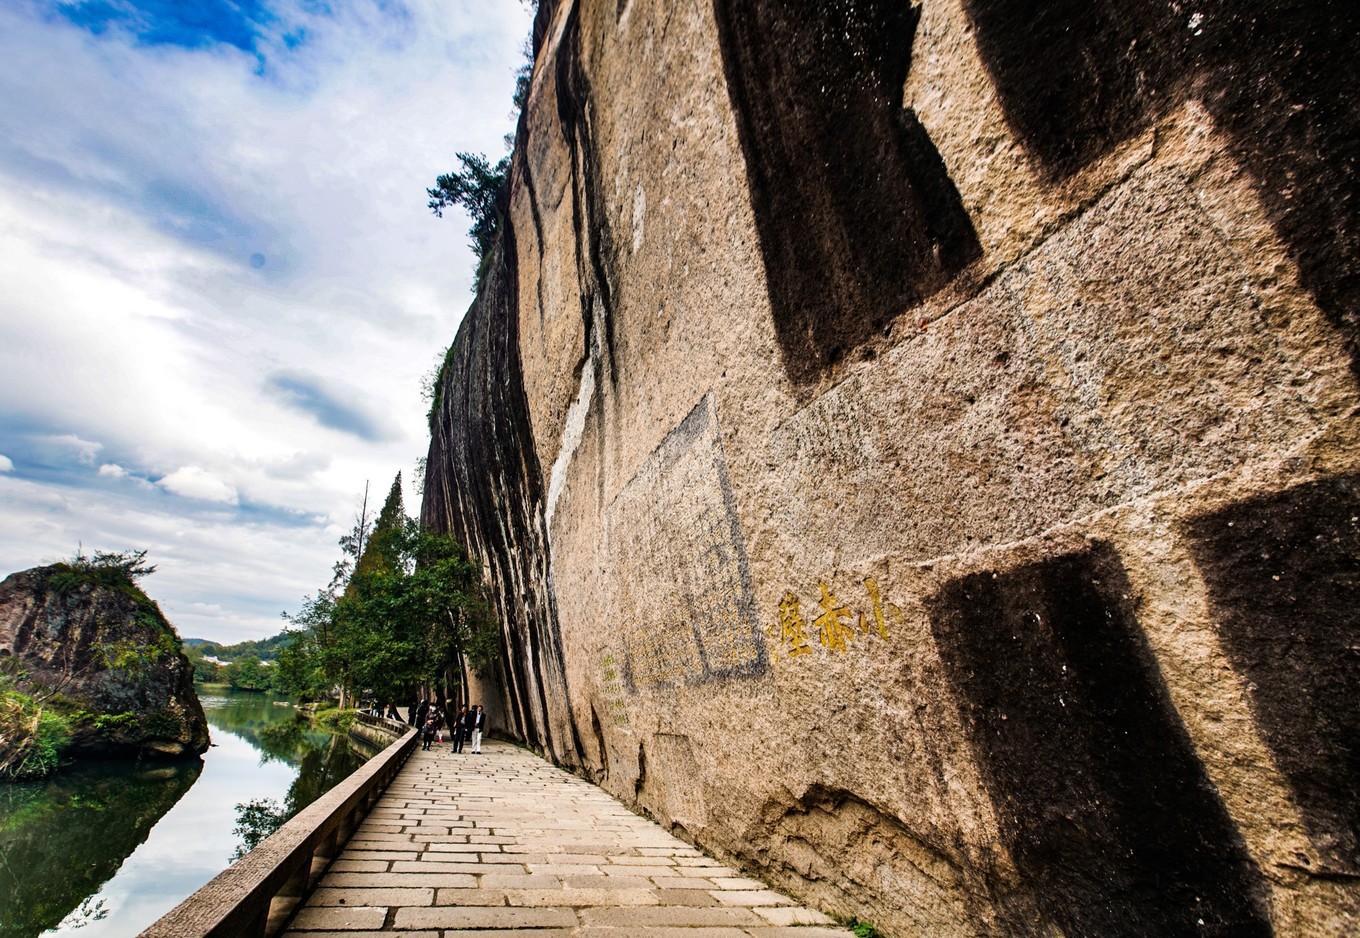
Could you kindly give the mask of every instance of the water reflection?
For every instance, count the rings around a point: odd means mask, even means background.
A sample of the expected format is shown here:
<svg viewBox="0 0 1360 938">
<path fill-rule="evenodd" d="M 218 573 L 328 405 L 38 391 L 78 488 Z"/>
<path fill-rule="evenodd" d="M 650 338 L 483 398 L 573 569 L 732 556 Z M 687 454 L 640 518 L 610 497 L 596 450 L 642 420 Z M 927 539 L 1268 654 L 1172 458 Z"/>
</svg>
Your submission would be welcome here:
<svg viewBox="0 0 1360 938">
<path fill-rule="evenodd" d="M 145 841 L 151 830 L 198 778 L 203 764 L 193 760 L 189 765 L 136 771 L 124 765 L 90 765 L 67 771 L 48 783 L 0 784 L 0 937 L 29 938 L 57 925 L 117 871 L 123 860 Z M 95 922 L 107 916 L 108 910 L 91 902 L 83 916 Z"/>
<path fill-rule="evenodd" d="M 241 817 L 237 805 L 269 800 L 283 817 L 291 817 L 345 777 L 365 758 L 349 748 L 346 737 L 316 731 L 297 721 L 296 711 L 257 693 L 202 696 L 214 743 L 201 761 L 164 765 L 90 764 L 67 770 L 50 782 L 0 785 L 0 938 L 24 938 L 77 931 L 84 938 L 132 937 L 234 861 L 245 840 L 236 830 Z"/>
</svg>

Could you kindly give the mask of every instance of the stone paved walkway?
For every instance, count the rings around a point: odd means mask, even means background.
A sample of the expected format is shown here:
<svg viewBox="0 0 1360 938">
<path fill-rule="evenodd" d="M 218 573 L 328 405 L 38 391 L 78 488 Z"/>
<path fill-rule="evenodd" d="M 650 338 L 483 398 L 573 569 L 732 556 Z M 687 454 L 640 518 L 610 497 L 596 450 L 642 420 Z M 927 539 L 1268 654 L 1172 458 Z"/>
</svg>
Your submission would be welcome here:
<svg viewBox="0 0 1360 938">
<path fill-rule="evenodd" d="M 821 914 L 740 875 L 630 811 L 596 787 L 510 745 L 492 741 L 481 755 L 450 753 L 448 743 L 412 756 L 289 926 L 288 938 L 311 938 L 401 934 L 411 938 L 530 935 L 557 938 L 845 938 L 851 934 Z"/>
</svg>

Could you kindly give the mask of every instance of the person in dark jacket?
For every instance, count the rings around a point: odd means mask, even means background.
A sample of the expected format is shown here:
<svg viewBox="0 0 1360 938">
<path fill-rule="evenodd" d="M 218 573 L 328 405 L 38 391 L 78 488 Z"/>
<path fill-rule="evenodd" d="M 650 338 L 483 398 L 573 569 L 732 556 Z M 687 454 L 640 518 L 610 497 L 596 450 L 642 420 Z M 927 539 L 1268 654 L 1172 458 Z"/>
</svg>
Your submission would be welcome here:
<svg viewBox="0 0 1360 938">
<path fill-rule="evenodd" d="M 431 716 L 426 719 L 422 726 L 421 733 L 423 751 L 429 751 L 436 735 L 437 727 L 435 719 Z"/>
<path fill-rule="evenodd" d="M 466 705 L 460 707 L 458 713 L 453 717 L 452 734 L 452 752 L 461 753 L 468 733 L 467 723 L 469 716 Z"/>
</svg>

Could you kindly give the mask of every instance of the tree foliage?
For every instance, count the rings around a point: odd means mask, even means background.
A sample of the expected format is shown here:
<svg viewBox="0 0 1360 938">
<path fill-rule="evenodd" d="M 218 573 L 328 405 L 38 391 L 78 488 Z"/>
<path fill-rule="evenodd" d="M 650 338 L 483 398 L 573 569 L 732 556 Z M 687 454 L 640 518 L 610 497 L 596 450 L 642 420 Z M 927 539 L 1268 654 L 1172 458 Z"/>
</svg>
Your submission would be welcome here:
<svg viewBox="0 0 1360 938">
<path fill-rule="evenodd" d="M 492 165 L 484 154 L 460 153 L 455 156 L 463 166 L 461 170 L 438 176 L 435 187 L 426 190 L 430 200 L 428 206 L 437 217 L 441 217 L 444 209 L 459 205 L 465 210 L 472 222 L 469 232 L 472 248 L 480 262 L 489 254 L 500 226 L 499 198 L 508 176 L 511 158 L 507 156 Z"/>
<path fill-rule="evenodd" d="M 147 550 L 113 552 L 95 551 L 93 556 L 85 555 L 81 548 L 73 557 L 54 566 L 49 577 L 49 585 L 59 593 L 67 593 L 84 586 L 105 587 L 125 592 L 134 592 L 139 596 L 143 595 L 137 585 L 139 580 L 155 572 L 156 567 L 145 562 Z"/>
<path fill-rule="evenodd" d="M 235 689 L 254 691 L 262 691 L 271 688 L 271 676 L 268 670 L 257 657 L 248 655 L 237 659 L 221 669 L 221 676 Z"/>
<path fill-rule="evenodd" d="M 299 699 L 316 699 L 335 687 L 341 688 L 341 706 L 366 689 L 382 700 L 406 699 L 421 689 L 442 688 L 447 692 L 462 679 L 464 661 L 478 667 L 491 660 L 498 647 L 497 632 L 484 598 L 479 569 L 451 536 L 428 531 L 404 514 L 399 475 L 370 533 L 361 540 L 351 536 L 342 541 L 342 549 L 353 554 L 352 573 L 343 585 L 335 584 L 306 599 L 298 613 L 286 616 L 294 640 L 279 654 L 274 685 Z"/>
</svg>

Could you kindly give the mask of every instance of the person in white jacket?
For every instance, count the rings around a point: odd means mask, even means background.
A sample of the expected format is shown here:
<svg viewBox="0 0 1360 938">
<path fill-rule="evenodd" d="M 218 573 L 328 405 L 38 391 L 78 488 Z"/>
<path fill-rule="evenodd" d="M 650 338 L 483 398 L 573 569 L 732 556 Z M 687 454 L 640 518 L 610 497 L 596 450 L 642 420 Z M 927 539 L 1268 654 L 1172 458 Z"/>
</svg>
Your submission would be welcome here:
<svg viewBox="0 0 1360 938">
<path fill-rule="evenodd" d="M 469 716 L 469 723 L 471 730 L 472 753 L 481 754 L 481 742 L 486 723 L 486 718 L 482 705 L 477 705 L 474 710 Z"/>
</svg>

